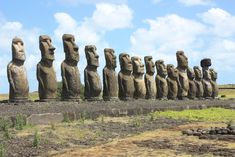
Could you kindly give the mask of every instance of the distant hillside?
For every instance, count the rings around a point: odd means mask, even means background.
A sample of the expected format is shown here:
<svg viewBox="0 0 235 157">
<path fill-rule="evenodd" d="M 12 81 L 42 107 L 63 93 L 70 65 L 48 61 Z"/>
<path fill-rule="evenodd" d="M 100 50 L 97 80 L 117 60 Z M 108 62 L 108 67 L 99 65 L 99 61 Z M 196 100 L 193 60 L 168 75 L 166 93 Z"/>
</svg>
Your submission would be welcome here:
<svg viewBox="0 0 235 157">
<path fill-rule="evenodd" d="M 222 84 L 224 85 L 219 85 L 219 88 L 235 88 L 235 84 Z"/>
</svg>

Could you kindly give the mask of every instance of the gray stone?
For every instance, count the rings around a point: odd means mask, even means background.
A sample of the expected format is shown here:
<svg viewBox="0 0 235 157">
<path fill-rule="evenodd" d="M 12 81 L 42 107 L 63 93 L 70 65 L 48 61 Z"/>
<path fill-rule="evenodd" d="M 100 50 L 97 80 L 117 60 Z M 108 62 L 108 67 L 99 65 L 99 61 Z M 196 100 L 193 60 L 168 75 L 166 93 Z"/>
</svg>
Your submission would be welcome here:
<svg viewBox="0 0 235 157">
<path fill-rule="evenodd" d="M 156 80 L 157 92 L 157 98 L 161 100 L 163 100 L 167 99 L 168 93 L 168 86 L 166 78 L 167 76 L 167 70 L 163 60 L 157 60 L 155 63 L 157 71 L 157 75 L 155 79 Z"/>
<path fill-rule="evenodd" d="M 211 73 L 209 74 L 211 74 L 211 78 L 212 92 L 212 98 L 217 98 L 218 96 L 219 91 L 218 86 L 216 81 L 217 79 L 217 72 L 213 69 L 211 68 L 209 69 Z"/>
<path fill-rule="evenodd" d="M 8 64 L 7 69 L 7 73 L 9 85 L 10 86 L 9 99 L 10 102 L 24 102 L 28 100 L 29 89 L 27 76 L 26 69 L 24 66 L 25 59 L 24 44 L 21 38 L 15 37 L 12 41 L 12 61 Z"/>
<path fill-rule="evenodd" d="M 77 66 L 79 59 L 79 54 L 78 50 L 79 50 L 78 46 L 76 45 L 74 36 L 70 34 L 64 34 L 62 38 L 63 42 L 65 56 L 65 60 L 62 62 L 61 66 L 62 86 L 62 96 L 61 94 L 62 100 L 69 101 L 79 101 L 80 99 L 80 74 Z"/>
<path fill-rule="evenodd" d="M 118 75 L 119 95 L 119 99 L 122 100 L 129 100 L 133 99 L 135 87 L 134 89 L 134 81 L 132 73 L 133 69 L 133 68 L 130 56 L 126 53 L 122 53 L 119 55 L 120 69 L 121 69 Z"/>
<path fill-rule="evenodd" d="M 109 48 L 105 48 L 104 51 L 105 58 L 106 62 L 106 65 L 103 70 L 103 98 L 105 101 L 116 100 L 118 99 L 118 82 L 117 75 L 115 71 L 116 65 L 116 58 L 115 51 L 113 49 Z"/>
<path fill-rule="evenodd" d="M 170 64 L 168 64 L 167 67 L 167 71 L 168 75 L 167 79 L 168 89 L 168 99 L 174 100 L 177 99 L 178 91 L 178 70 L 174 68 L 174 65 Z"/>
<path fill-rule="evenodd" d="M 141 58 L 136 56 L 135 56 L 131 58 L 133 67 L 133 72 L 132 74 L 134 78 L 134 88 L 135 86 L 134 97 L 136 99 L 145 99 L 146 93 L 146 89 L 144 79 L 143 77 L 144 73 L 144 64 L 142 62 Z"/>
<path fill-rule="evenodd" d="M 211 73 L 209 69 L 209 68 L 211 65 L 211 59 L 207 58 L 201 60 L 201 65 L 203 73 L 203 78 L 202 82 L 204 91 L 204 98 L 209 99 L 211 99 L 212 95 L 212 92 L 213 88 L 212 90 L 211 77 Z"/>
<path fill-rule="evenodd" d="M 202 99 L 203 98 L 204 90 L 202 82 L 202 73 L 199 67 L 200 66 L 194 66 L 195 79 L 196 91 L 196 96 L 198 99 Z"/>
<path fill-rule="evenodd" d="M 197 88 L 196 89 L 195 79 L 194 81 L 195 77 L 195 74 L 193 70 L 194 69 L 189 68 L 188 67 L 187 72 L 189 83 L 188 98 L 191 99 L 195 99 L 196 98 L 196 94 Z"/>
<path fill-rule="evenodd" d="M 55 71 L 53 67 L 54 56 L 54 52 L 55 48 L 53 46 L 51 42 L 51 38 L 49 36 L 45 35 L 41 35 L 39 38 L 39 42 L 41 53 L 41 60 L 37 65 L 37 79 L 39 83 L 39 87 L 38 91 L 39 93 L 39 97 L 40 101 L 53 101 L 56 99 L 57 89 L 57 84 L 56 75 Z"/>
<path fill-rule="evenodd" d="M 183 51 L 178 51 L 176 52 L 177 64 L 178 66 L 177 67 L 179 76 L 178 87 L 179 89 L 178 94 L 178 98 L 182 100 L 183 99 L 187 98 L 188 94 L 189 86 L 189 82 L 187 74 L 188 64 L 188 59 L 185 55 Z"/>
<path fill-rule="evenodd" d="M 89 45 L 85 46 L 85 53 L 87 61 L 87 65 L 84 71 L 84 76 L 85 88 L 84 95 L 86 100 L 90 101 L 94 101 L 101 100 L 100 97 L 99 97 L 102 90 L 100 77 L 97 71 L 97 69 L 99 66 L 99 56 L 96 52 L 96 46 L 94 45 Z"/>
<path fill-rule="evenodd" d="M 144 58 L 146 70 L 146 74 L 144 76 L 146 91 L 146 99 L 155 99 L 157 94 L 157 91 L 155 79 L 154 80 L 155 67 L 152 57 L 153 56 L 145 56 Z"/>
<path fill-rule="evenodd" d="M 40 125 L 45 125 L 59 123 L 63 121 L 64 119 L 64 117 L 62 113 L 44 113 L 42 114 L 33 114 L 28 117 L 27 118 L 26 120 L 27 124 Z"/>
</svg>

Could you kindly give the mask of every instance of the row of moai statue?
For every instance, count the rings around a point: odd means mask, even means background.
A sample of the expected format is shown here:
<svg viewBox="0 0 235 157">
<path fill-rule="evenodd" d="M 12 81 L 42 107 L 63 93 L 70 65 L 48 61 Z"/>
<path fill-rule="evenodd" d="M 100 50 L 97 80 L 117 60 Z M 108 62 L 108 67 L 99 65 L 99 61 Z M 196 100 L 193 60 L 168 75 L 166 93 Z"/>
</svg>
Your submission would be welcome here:
<svg viewBox="0 0 235 157">
<path fill-rule="evenodd" d="M 217 73 L 212 69 L 210 69 L 211 63 L 210 59 L 204 59 L 201 61 L 202 73 L 199 67 L 195 66 L 192 71 L 188 66 L 188 60 L 183 51 L 178 51 L 176 54 L 178 65 L 176 69 L 172 64 L 165 65 L 163 60 L 158 60 L 154 63 L 151 56 L 144 57 L 145 67 L 140 57 L 131 57 L 126 53 L 122 53 L 119 55 L 120 71 L 117 76 L 115 69 L 117 66 L 115 52 L 112 48 L 105 48 L 104 51 L 106 64 L 103 70 L 103 99 L 106 101 L 114 100 L 149 99 L 174 99 L 193 99 L 214 98 L 218 96 L 218 88 L 216 83 Z M 75 39 L 73 35 L 69 34 L 64 34 L 62 37 L 65 56 L 65 60 L 61 63 L 62 89 L 61 99 L 67 101 L 80 101 L 80 75 L 77 65 L 79 61 L 79 48 L 75 43 Z M 56 100 L 57 92 L 57 85 L 56 74 L 53 66 L 55 46 L 54 48 L 50 37 L 42 34 L 39 38 L 39 46 L 41 53 L 41 60 L 37 65 L 37 78 L 39 85 L 38 91 L 40 101 L 51 101 Z M 10 87 L 9 102 L 23 102 L 28 101 L 29 89 L 26 71 L 24 64 L 25 60 L 24 45 L 22 39 L 15 37 L 12 41 L 12 61 L 8 64 L 7 71 Z M 101 100 L 100 95 L 102 91 L 102 87 L 100 77 L 97 71 L 99 64 L 99 58 L 94 45 L 87 45 L 85 48 L 85 53 L 87 61 L 87 65 L 84 71 L 84 80 L 85 88 L 84 95 L 86 100 L 91 101 Z M 156 65 L 157 74 L 154 79 L 155 67 Z M 144 74 L 145 69 L 146 67 L 146 73 Z"/>
</svg>

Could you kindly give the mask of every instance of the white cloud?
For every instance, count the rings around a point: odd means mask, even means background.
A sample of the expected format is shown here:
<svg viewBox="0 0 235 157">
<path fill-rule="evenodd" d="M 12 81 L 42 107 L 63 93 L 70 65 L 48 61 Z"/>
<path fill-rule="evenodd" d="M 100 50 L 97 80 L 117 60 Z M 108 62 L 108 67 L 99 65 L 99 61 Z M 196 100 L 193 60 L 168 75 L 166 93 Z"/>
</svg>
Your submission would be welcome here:
<svg viewBox="0 0 235 157">
<path fill-rule="evenodd" d="M 213 0 L 178 0 L 178 2 L 179 2 L 185 5 L 185 6 L 189 6 L 202 5 L 212 5 L 213 4 Z"/>
<path fill-rule="evenodd" d="M 149 25 L 149 29 L 141 28 L 137 29 L 133 34 L 130 39 L 132 44 L 132 52 L 140 54 L 145 53 L 153 55 L 156 59 L 160 59 L 160 57 L 168 62 L 171 62 L 175 60 L 175 56 L 174 52 L 177 50 L 183 49 L 187 50 L 191 50 L 201 44 L 197 37 L 202 34 L 206 31 L 204 26 L 200 23 L 193 20 L 187 19 L 174 14 L 173 14 L 162 17 L 158 17 L 157 19 L 149 19 L 144 21 Z"/>
<path fill-rule="evenodd" d="M 149 19 L 145 20 L 149 27 L 145 28 L 138 28 L 131 36 L 130 40 L 132 45 L 131 47 L 133 54 L 142 56 L 147 54 L 153 56 L 155 60 L 158 59 L 164 59 L 168 65 L 168 63 L 172 63 L 176 65 L 175 51 L 183 49 L 188 57 L 190 66 L 199 65 L 201 59 L 207 57 L 211 58 L 214 67 L 220 74 L 234 71 L 235 64 L 234 60 L 235 56 L 235 35 L 234 16 L 225 11 L 221 9 L 215 8 L 217 9 L 211 9 L 204 13 L 199 16 L 200 20 L 194 20 L 185 18 L 174 14 L 156 18 L 157 19 Z"/>
<path fill-rule="evenodd" d="M 62 34 L 69 33 L 75 35 L 76 41 L 78 44 L 81 57 L 79 58 L 85 58 L 84 51 L 84 45 L 94 44 L 97 48 L 97 52 L 100 56 L 100 67 L 99 69 L 100 75 L 105 63 L 103 51 L 104 47 L 109 47 L 109 43 L 105 39 L 106 33 L 113 30 L 120 29 L 128 28 L 132 26 L 132 22 L 133 14 L 131 9 L 127 5 L 123 4 L 110 4 L 102 3 L 100 4 L 96 4 L 96 9 L 93 13 L 91 17 L 85 17 L 82 21 L 78 21 L 68 14 L 60 12 L 54 15 L 55 19 L 59 26 L 54 30 L 55 38 L 56 40 L 61 42 Z M 82 74 L 84 69 L 86 65 L 86 60 L 84 59 L 79 62 L 79 69 L 83 71 L 81 71 Z M 58 58 L 55 63 L 59 65 L 64 58 L 64 54 L 60 53 L 57 57 Z M 61 51 L 63 49 L 60 45 Z M 58 69 L 58 73 L 60 69 Z M 83 75 L 80 76 L 83 77 Z"/>
<path fill-rule="evenodd" d="M 128 3 L 127 2 L 127 0 L 58 0 L 58 2 L 64 5 L 77 6 L 75 5 L 84 4 L 92 4 L 105 3 L 120 4 Z"/>
<path fill-rule="evenodd" d="M 235 16 L 233 16 L 226 11 L 222 9 L 218 8 L 212 8 L 206 12 L 202 14 L 201 13 L 201 17 L 204 22 L 205 23 L 210 25 L 210 31 L 218 36 L 223 37 L 230 37 L 235 35 Z"/>
</svg>

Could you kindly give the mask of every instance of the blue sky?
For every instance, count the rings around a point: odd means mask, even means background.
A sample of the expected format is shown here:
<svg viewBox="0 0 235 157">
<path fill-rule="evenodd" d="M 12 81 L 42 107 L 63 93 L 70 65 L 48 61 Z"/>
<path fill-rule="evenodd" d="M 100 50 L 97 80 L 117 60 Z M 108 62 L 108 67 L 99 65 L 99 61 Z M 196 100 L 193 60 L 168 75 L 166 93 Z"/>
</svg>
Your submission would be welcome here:
<svg viewBox="0 0 235 157">
<path fill-rule="evenodd" d="M 40 54 L 38 40 L 39 35 L 44 34 L 51 36 L 53 44 L 56 48 L 55 55 L 56 59 L 54 65 L 57 75 L 57 79 L 61 81 L 60 65 L 64 58 L 61 36 L 65 33 L 70 33 L 75 35 L 76 42 L 79 47 L 80 57 L 80 61 L 78 66 L 83 80 L 83 71 L 86 65 L 84 50 L 84 46 L 88 44 L 96 44 L 100 58 L 100 66 L 98 69 L 100 76 L 105 63 L 103 53 L 103 49 L 107 47 L 111 47 L 115 49 L 117 55 L 122 52 L 127 52 L 132 56 L 141 56 L 152 55 L 154 60 L 161 59 L 165 60 L 166 64 L 173 63 L 176 67 L 176 61 L 175 54 L 177 50 L 184 50 L 189 59 L 189 66 L 199 65 L 201 59 L 207 57 L 212 59 L 213 68 L 218 72 L 219 76 L 218 83 L 222 84 L 229 83 L 235 83 L 235 24 L 235 0 L 39 0 L 0 0 L 0 93 L 7 93 L 9 89 L 6 73 L 6 67 L 11 59 L 11 40 L 16 36 L 21 37 L 25 43 L 26 59 L 25 65 L 27 69 L 30 91 L 35 91 L 38 87 L 38 83 L 36 79 L 36 65 L 40 60 Z M 119 72 L 119 67 L 115 70 Z"/>
</svg>

